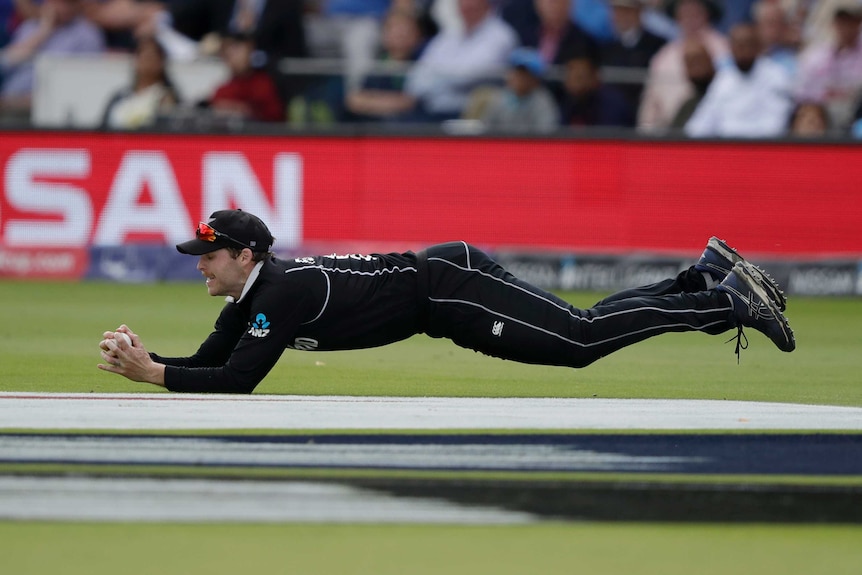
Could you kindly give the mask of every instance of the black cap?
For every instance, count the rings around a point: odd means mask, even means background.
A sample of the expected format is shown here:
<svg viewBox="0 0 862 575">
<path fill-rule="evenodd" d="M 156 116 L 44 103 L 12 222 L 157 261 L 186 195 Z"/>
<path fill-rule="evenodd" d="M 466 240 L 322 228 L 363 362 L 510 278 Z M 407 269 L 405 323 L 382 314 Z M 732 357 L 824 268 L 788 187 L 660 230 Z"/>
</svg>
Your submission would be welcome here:
<svg viewBox="0 0 862 575">
<path fill-rule="evenodd" d="M 202 222 L 196 230 L 196 238 L 175 246 L 180 253 L 191 255 L 202 255 L 223 248 L 229 247 L 248 248 L 255 252 L 269 252 L 275 239 L 271 234 L 265 223 L 259 218 L 250 213 L 239 210 L 223 210 L 214 212 L 206 223 Z"/>
</svg>

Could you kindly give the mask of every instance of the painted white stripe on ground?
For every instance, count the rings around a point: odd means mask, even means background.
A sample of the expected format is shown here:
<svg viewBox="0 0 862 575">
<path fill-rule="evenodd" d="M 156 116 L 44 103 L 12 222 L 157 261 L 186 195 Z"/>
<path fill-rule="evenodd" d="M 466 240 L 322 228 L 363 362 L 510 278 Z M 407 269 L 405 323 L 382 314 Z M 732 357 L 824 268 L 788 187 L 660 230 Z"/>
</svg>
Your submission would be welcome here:
<svg viewBox="0 0 862 575">
<path fill-rule="evenodd" d="M 440 500 L 389 496 L 378 492 L 342 485 L 295 482 L 153 479 L 0 477 L 0 520 L 123 521 L 162 522 L 171 521 L 410 523 L 496 524 L 526 523 L 535 519 L 530 514 L 487 507 L 462 506 Z"/>
<path fill-rule="evenodd" d="M 256 395 L 244 396 L 173 394 L 65 394 L 0 392 L 0 429 L 98 429 L 103 430 L 214 429 L 354 430 L 371 429 L 427 430 L 456 429 L 571 430 L 586 429 L 695 430 L 862 430 L 862 408 L 713 400 L 653 400 L 526 398 L 432 398 Z"/>
</svg>

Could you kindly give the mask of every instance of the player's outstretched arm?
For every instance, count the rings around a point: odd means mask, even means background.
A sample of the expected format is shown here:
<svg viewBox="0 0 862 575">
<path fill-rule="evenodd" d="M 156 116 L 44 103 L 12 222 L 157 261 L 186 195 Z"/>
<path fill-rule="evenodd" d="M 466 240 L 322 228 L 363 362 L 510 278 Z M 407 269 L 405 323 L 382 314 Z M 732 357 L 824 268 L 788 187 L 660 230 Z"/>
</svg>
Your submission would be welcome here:
<svg viewBox="0 0 862 575">
<path fill-rule="evenodd" d="M 102 340 L 99 345 L 101 356 L 105 363 L 101 363 L 97 365 L 99 369 L 121 375 L 133 381 L 150 383 L 164 387 L 165 383 L 164 377 L 165 365 L 154 362 L 140 340 L 139 336 L 135 334 L 125 325 L 121 325 L 116 332 L 104 332 Z M 121 334 L 128 336 L 130 343 Z"/>
</svg>

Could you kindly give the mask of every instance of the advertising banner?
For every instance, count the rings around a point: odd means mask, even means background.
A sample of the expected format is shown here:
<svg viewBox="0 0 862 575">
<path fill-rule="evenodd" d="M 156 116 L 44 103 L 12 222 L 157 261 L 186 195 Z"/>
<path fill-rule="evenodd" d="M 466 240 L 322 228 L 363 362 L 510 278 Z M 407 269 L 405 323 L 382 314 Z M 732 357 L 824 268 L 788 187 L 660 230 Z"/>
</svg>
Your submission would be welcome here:
<svg viewBox="0 0 862 575">
<path fill-rule="evenodd" d="M 277 239 L 275 250 L 283 252 L 333 245 L 363 252 L 366 248 L 417 249 L 431 243 L 462 239 L 487 249 L 614 254 L 641 253 L 696 257 L 709 235 L 718 235 L 749 253 L 778 258 L 858 258 L 862 252 L 862 146 L 773 143 L 549 140 L 470 138 L 256 136 L 13 132 L 0 136 L 0 276 L 77 277 L 87 273 L 91 251 L 110 266 L 116 248 L 126 246 L 170 246 L 189 237 L 197 223 L 216 210 L 237 206 L 263 217 Z"/>
</svg>

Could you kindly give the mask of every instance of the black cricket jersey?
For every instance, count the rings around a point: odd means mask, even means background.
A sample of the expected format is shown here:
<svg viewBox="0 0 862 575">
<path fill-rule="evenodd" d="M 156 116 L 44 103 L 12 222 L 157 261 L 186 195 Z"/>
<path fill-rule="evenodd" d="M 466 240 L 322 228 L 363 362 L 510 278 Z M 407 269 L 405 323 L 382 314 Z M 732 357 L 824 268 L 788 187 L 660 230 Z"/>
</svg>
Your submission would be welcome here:
<svg viewBox="0 0 862 575">
<path fill-rule="evenodd" d="M 723 291 L 705 289 L 705 280 L 694 266 L 667 280 L 614 294 L 588 309 L 579 309 L 555 295 L 515 277 L 482 251 L 461 241 L 428 247 L 418 253 L 307 257 L 289 261 L 271 259 L 255 267 L 238 302 L 231 301 L 222 309 L 214 330 L 193 356 L 186 358 L 162 358 L 152 353 L 153 360 L 166 364 L 165 383 L 168 390 L 194 392 L 250 393 L 275 364 L 285 349 L 318 350 L 355 349 L 389 344 L 418 333 L 451 339 L 456 345 L 492 356 L 532 364 L 583 367 L 626 346 L 662 333 L 697 330 L 716 335 L 737 326 L 731 301 Z"/>
<path fill-rule="evenodd" d="M 250 393 L 272 368 L 287 348 L 314 351 L 353 349 L 380 346 L 404 339 L 420 331 L 420 307 L 418 303 L 417 256 L 411 252 L 401 254 L 339 255 L 305 257 L 288 260 L 272 258 L 260 264 L 250 289 L 235 302 L 230 298 L 218 317 L 213 331 L 192 357 L 172 358 L 151 354 L 153 361 L 166 364 L 165 383 L 168 390 L 189 392 Z"/>
</svg>

